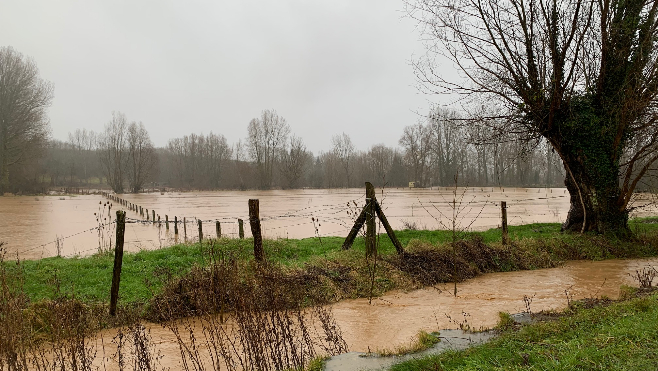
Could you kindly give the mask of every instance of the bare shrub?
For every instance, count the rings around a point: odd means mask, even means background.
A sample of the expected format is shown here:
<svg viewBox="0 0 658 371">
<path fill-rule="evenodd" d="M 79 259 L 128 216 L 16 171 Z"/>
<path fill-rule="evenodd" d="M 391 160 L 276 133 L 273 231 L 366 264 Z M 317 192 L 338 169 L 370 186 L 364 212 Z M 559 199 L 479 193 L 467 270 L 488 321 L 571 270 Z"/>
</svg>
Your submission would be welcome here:
<svg viewBox="0 0 658 371">
<path fill-rule="evenodd" d="M 652 287 L 653 280 L 658 276 L 658 270 L 651 266 L 645 266 L 641 271 L 637 269 L 635 274 L 631 274 L 631 276 L 634 280 L 638 282 L 641 288 L 648 288 Z"/>
<path fill-rule="evenodd" d="M 0 247 L 0 370 L 25 370 L 29 369 L 46 370 L 92 370 L 92 362 L 96 356 L 96 349 L 93 341 L 94 333 L 99 329 L 96 312 L 75 298 L 60 297 L 54 300 L 44 301 L 31 305 L 24 291 L 22 267 L 20 261 L 12 262 L 4 262 L 4 253 Z"/>
<path fill-rule="evenodd" d="M 403 219 L 401 221 L 405 230 L 410 230 L 414 231 L 419 230 L 419 228 L 416 222 L 414 221 Z"/>
<path fill-rule="evenodd" d="M 219 250 L 212 250 L 212 263 L 208 269 L 197 269 L 195 275 L 201 284 L 195 287 L 186 286 L 184 296 L 176 300 L 158 300 L 151 304 L 159 307 L 153 311 L 162 319 L 176 319 L 185 311 L 184 306 L 189 305 L 199 317 L 165 321 L 162 325 L 174 334 L 180 349 L 182 365 L 185 370 L 218 370 L 223 367 L 229 370 L 267 370 L 300 369 L 317 356 L 319 352 L 332 355 L 347 351 L 347 347 L 329 309 L 317 306 L 305 307 L 305 282 L 297 276 L 286 275 L 281 269 L 270 264 L 258 264 L 254 262 L 251 266 L 237 268 L 237 260 Z M 252 269 L 251 275 L 238 274 L 244 268 Z M 206 357 L 204 351 L 208 353 L 209 364 L 205 361 Z"/>
<path fill-rule="evenodd" d="M 155 345 L 151 340 L 150 331 L 141 322 L 136 322 L 131 325 L 119 328 L 112 341 L 115 345 L 117 350 L 113 357 L 117 363 L 120 371 L 128 369 L 132 366 L 132 370 L 146 370 L 151 371 L 163 369 L 160 364 L 160 360 L 163 356 L 156 350 Z"/>
</svg>

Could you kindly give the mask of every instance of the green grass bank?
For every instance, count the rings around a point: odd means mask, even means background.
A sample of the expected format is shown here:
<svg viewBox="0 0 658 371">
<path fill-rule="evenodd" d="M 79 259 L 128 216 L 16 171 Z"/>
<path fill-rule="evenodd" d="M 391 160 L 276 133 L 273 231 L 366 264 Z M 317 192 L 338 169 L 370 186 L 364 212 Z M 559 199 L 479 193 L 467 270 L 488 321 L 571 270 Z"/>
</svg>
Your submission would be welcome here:
<svg viewBox="0 0 658 371">
<path fill-rule="evenodd" d="M 451 231 L 427 231 L 407 230 L 395 232 L 407 252 L 403 255 L 397 255 L 394 247 L 385 234 L 378 236 L 378 260 L 365 258 L 364 238 L 357 238 L 351 250 L 341 250 L 343 237 L 295 239 L 264 240 L 265 254 L 270 264 L 281 275 L 305 280 L 304 287 L 315 302 L 327 302 L 348 298 L 375 296 L 393 289 L 412 289 L 441 282 L 461 281 L 488 272 L 543 268 L 555 266 L 565 260 L 645 257 L 658 255 L 658 217 L 633 220 L 630 225 L 636 237 L 628 241 L 601 236 L 560 233 L 560 224 L 532 224 L 509 227 L 512 244 L 504 246 L 500 243 L 501 233 L 499 229 L 492 229 L 482 232 L 459 233 L 455 244 Z M 253 262 L 253 240 L 220 239 L 199 243 L 177 245 L 157 250 L 148 250 L 124 254 L 120 291 L 120 303 L 124 305 L 146 305 L 154 299 L 165 294 L 185 295 L 187 291 L 198 289 L 197 284 L 219 253 L 223 256 L 229 256 L 244 277 L 253 277 L 258 269 Z M 64 258 L 48 258 L 32 261 L 4 262 L 9 274 L 20 273 L 22 289 L 29 300 L 33 302 L 65 296 L 74 297 L 86 303 L 108 303 L 114 255 L 108 253 L 86 257 Z"/>
<path fill-rule="evenodd" d="M 643 370 L 658 370 L 658 291 L 639 293 L 629 293 L 632 298 L 615 302 L 603 300 L 593 302 L 577 302 L 563 313 L 548 316 L 548 320 L 520 327 L 502 325 L 501 335 L 488 343 L 461 351 L 453 351 L 401 363 L 392 367 L 391 371 L 452 370 Z"/>
</svg>

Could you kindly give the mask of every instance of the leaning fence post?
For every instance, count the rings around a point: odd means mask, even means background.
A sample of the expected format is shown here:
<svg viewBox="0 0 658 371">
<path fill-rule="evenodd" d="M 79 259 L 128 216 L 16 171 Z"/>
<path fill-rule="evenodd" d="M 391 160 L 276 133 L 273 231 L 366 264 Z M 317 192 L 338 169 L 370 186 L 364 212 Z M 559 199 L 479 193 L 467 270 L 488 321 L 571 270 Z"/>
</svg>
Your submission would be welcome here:
<svg viewBox="0 0 658 371">
<path fill-rule="evenodd" d="M 187 240 L 186 225 L 186 217 L 184 217 L 183 220 L 184 237 L 185 242 Z"/>
<path fill-rule="evenodd" d="M 375 205 L 375 190 L 373 185 L 369 182 L 365 182 L 366 190 L 366 256 L 373 256 L 377 254 L 375 241 L 376 237 Z"/>
<path fill-rule="evenodd" d="M 240 239 L 244 239 L 244 234 L 243 221 L 242 219 L 238 219 L 239 233 L 239 237 Z"/>
<path fill-rule="evenodd" d="M 111 289 L 110 308 L 110 315 L 113 316 L 116 314 L 116 309 L 118 298 L 123 253 L 125 228 L 125 212 L 121 211 L 116 212 L 117 217 L 116 222 L 117 222 L 115 254 Z"/>
<path fill-rule="evenodd" d="M 218 239 L 221 238 L 221 226 L 219 221 L 216 221 L 216 236 Z"/>
<path fill-rule="evenodd" d="M 502 220 L 501 224 L 502 236 L 502 244 L 506 246 L 509 242 L 508 230 L 507 219 L 507 208 L 506 203 L 505 201 L 501 201 L 501 208 Z"/>
<path fill-rule="evenodd" d="M 198 226 L 199 242 L 201 243 L 203 239 L 202 222 L 201 220 L 198 220 Z"/>
<path fill-rule="evenodd" d="M 259 199 L 249 199 L 248 203 L 249 211 L 249 218 L 252 234 L 254 241 L 254 252 L 255 260 L 259 262 L 264 261 L 264 253 L 262 243 L 261 227 L 260 223 L 259 214 Z"/>
</svg>

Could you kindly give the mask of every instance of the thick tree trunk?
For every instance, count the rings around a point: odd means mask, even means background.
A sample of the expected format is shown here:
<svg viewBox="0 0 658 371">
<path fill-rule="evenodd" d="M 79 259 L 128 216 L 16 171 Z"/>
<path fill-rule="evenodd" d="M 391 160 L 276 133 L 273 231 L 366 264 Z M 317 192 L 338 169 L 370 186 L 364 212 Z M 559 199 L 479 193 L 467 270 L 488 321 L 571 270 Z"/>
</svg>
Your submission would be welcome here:
<svg viewBox="0 0 658 371">
<path fill-rule="evenodd" d="M 630 231 L 628 227 L 628 210 L 619 204 L 621 190 L 617 178 L 608 182 L 601 182 L 600 178 L 598 182 L 608 184 L 607 189 L 598 189 L 586 174 L 584 167 L 577 161 L 572 161 L 564 164 L 566 172 L 565 184 L 570 196 L 570 208 L 566 219 L 562 226 L 562 231 L 583 232 L 594 231 L 600 233 L 610 233 L 627 236 Z"/>
<path fill-rule="evenodd" d="M 570 196 L 570 208 L 566 219 L 562 226 L 562 231 L 582 232 L 595 230 L 596 226 L 596 217 L 590 195 L 584 182 L 579 182 L 575 179 L 581 179 L 580 172 L 572 173 L 571 167 L 577 168 L 577 166 L 569 166 L 565 164 L 566 175 L 565 178 L 565 184 Z M 586 226 L 583 228 L 583 223 Z"/>
</svg>

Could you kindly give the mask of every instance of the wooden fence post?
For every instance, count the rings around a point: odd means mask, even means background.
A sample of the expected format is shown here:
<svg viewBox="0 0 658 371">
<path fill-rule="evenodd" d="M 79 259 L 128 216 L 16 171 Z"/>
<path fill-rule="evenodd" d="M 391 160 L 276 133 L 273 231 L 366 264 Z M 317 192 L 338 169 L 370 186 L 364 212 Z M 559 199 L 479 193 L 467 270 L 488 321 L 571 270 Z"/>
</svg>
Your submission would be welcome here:
<svg viewBox="0 0 658 371">
<path fill-rule="evenodd" d="M 342 249 L 347 250 L 351 247 L 359 231 L 367 222 L 366 250 L 367 254 L 376 253 L 376 245 L 375 241 L 376 235 L 374 216 L 375 212 L 384 226 L 388 235 L 395 247 L 398 254 L 403 254 L 404 250 L 401 244 L 397 238 L 384 213 L 376 199 L 374 188 L 371 183 L 366 182 L 366 195 L 368 199 L 365 205 L 356 219 L 353 226 L 343 244 Z"/>
<path fill-rule="evenodd" d="M 502 244 L 506 246 L 509 242 L 508 230 L 507 219 L 507 208 L 506 203 L 505 201 L 501 201 L 501 208 L 502 220 L 501 224 L 502 236 Z"/>
<path fill-rule="evenodd" d="M 377 253 L 376 248 L 376 232 L 375 209 L 375 201 L 376 199 L 374 186 L 369 182 L 365 182 L 366 190 L 366 256 L 376 256 Z"/>
<path fill-rule="evenodd" d="M 155 217 L 156 215 L 155 210 L 152 210 L 152 221 L 155 222 Z"/>
<path fill-rule="evenodd" d="M 198 226 L 199 242 L 201 243 L 203 239 L 202 222 L 201 220 L 198 220 Z"/>
<path fill-rule="evenodd" d="M 264 253 L 262 243 L 261 227 L 260 223 L 259 214 L 259 199 L 249 199 L 248 203 L 249 211 L 249 218 L 252 234 L 254 241 L 254 252 L 255 260 L 259 262 L 264 261 Z"/>
<path fill-rule="evenodd" d="M 116 211 L 117 219 L 116 242 L 115 253 L 112 282 L 111 288 L 110 313 L 111 316 L 115 316 L 120 282 L 120 278 L 122 263 L 125 229 L 125 212 L 121 211 Z"/>
<path fill-rule="evenodd" d="M 187 240 L 186 225 L 186 217 L 184 217 L 183 220 L 184 237 L 185 242 Z"/>
<path fill-rule="evenodd" d="M 243 221 L 242 219 L 238 219 L 239 231 L 239 237 L 240 239 L 244 239 L 244 232 Z"/>
<path fill-rule="evenodd" d="M 395 247 L 398 254 L 404 253 L 404 250 L 401 244 L 397 238 L 384 213 L 381 207 L 377 201 L 375 201 L 375 205 L 376 211 L 390 239 Z"/>
<path fill-rule="evenodd" d="M 168 215 L 165 215 L 165 218 L 166 230 L 169 230 L 169 222 Z"/>
<path fill-rule="evenodd" d="M 221 238 L 221 226 L 219 221 L 216 221 L 216 236 L 218 239 Z"/>
<path fill-rule="evenodd" d="M 150 218 L 150 215 L 148 209 L 146 209 L 146 218 L 148 222 Z"/>
<path fill-rule="evenodd" d="M 178 234 L 177 216 L 175 216 L 174 223 L 174 229 L 175 235 L 179 235 Z"/>
</svg>

